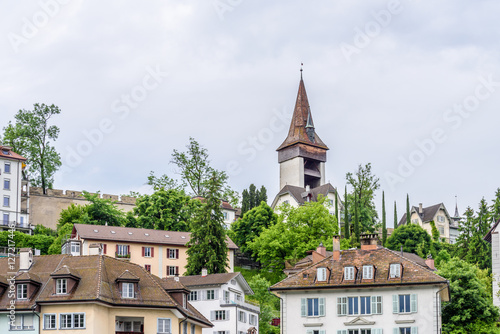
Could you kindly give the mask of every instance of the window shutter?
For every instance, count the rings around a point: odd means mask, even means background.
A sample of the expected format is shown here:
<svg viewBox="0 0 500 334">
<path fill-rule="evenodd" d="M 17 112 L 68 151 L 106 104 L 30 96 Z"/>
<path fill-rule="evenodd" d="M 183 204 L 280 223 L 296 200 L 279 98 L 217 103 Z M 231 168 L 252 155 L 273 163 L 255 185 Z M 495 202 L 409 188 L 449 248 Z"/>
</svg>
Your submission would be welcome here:
<svg viewBox="0 0 500 334">
<path fill-rule="evenodd" d="M 210 317 L 211 321 L 214 321 L 215 319 L 215 311 L 211 311 L 210 313 Z"/>
<path fill-rule="evenodd" d="M 226 318 L 226 320 L 229 320 L 230 318 L 230 312 L 226 310 L 225 312 Z"/>
<path fill-rule="evenodd" d="M 410 298 L 411 298 L 410 304 L 411 306 L 411 311 L 412 313 L 416 313 L 417 311 L 417 296 L 416 294 L 412 294 Z M 412 334 L 413 334 L 413 328 L 412 330 Z"/>
<path fill-rule="evenodd" d="M 127 254 L 130 254 L 130 245 L 127 245 Z"/>
<path fill-rule="evenodd" d="M 169 258 L 170 254 L 170 248 L 167 248 L 166 250 L 166 254 L 167 260 Z"/>
<path fill-rule="evenodd" d="M 179 259 L 179 249 L 176 249 L 176 259 Z"/>
<path fill-rule="evenodd" d="M 325 316 L 325 298 L 319 298 L 319 316 Z"/>
<path fill-rule="evenodd" d="M 116 245 L 116 253 L 118 253 L 118 249 L 119 249 L 118 245 Z"/>
<path fill-rule="evenodd" d="M 307 300 L 305 298 L 301 298 L 301 317 L 306 317 L 306 306 Z"/>
<path fill-rule="evenodd" d="M 142 247 L 142 255 L 144 258 L 145 254 L 145 247 Z"/>
<path fill-rule="evenodd" d="M 103 250 L 104 254 L 107 254 L 107 244 L 103 244 Z"/>
<path fill-rule="evenodd" d="M 313 331 L 311 330 L 307 330 L 307 332 L 305 333 L 309 334 L 313 334 Z"/>
<path fill-rule="evenodd" d="M 176 265 L 175 270 L 176 275 L 179 275 L 179 266 L 177 266 Z"/>
<path fill-rule="evenodd" d="M 400 334 L 399 328 L 394 328 L 393 330 L 393 334 Z"/>
<path fill-rule="evenodd" d="M 418 327 L 411 327 L 411 334 L 418 334 Z"/>
<path fill-rule="evenodd" d="M 326 331 L 324 330 L 320 330 L 319 333 L 322 334 L 326 334 Z"/>
<path fill-rule="evenodd" d="M 216 300 L 219 299 L 219 290 L 213 290 L 215 291 L 214 296 L 214 297 Z"/>
<path fill-rule="evenodd" d="M 396 314 L 398 313 L 399 307 L 399 300 L 398 295 L 393 295 L 393 313 Z"/>
<path fill-rule="evenodd" d="M 154 247 L 151 247 L 151 257 L 154 257 Z"/>
</svg>

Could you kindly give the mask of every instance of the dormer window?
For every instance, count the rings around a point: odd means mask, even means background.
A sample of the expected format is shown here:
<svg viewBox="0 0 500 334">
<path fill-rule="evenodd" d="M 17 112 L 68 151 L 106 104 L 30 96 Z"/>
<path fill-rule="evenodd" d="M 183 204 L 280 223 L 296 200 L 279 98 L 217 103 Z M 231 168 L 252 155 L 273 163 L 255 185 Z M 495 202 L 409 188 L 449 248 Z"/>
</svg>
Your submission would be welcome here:
<svg viewBox="0 0 500 334">
<path fill-rule="evenodd" d="M 363 268 L 363 279 L 366 280 L 373 279 L 373 265 L 364 265 Z"/>
<path fill-rule="evenodd" d="M 56 282 L 56 294 L 67 294 L 67 286 L 68 286 L 66 277 L 61 279 L 57 279 Z"/>
<path fill-rule="evenodd" d="M 317 268 L 317 281 L 321 282 L 325 282 L 327 279 L 327 269 L 324 267 L 320 267 L 322 268 Z"/>
<path fill-rule="evenodd" d="M 344 279 L 347 280 L 354 280 L 355 276 L 355 268 L 353 266 L 349 266 L 344 268 Z"/>
<path fill-rule="evenodd" d="M 390 264 L 390 278 L 400 278 L 401 276 L 401 264 L 399 263 L 392 263 L 394 264 Z"/>
<path fill-rule="evenodd" d="M 27 299 L 28 289 L 28 285 L 26 284 L 17 284 L 17 299 Z"/>
<path fill-rule="evenodd" d="M 122 291 L 121 289 L 122 298 L 135 298 L 135 284 L 133 283 L 129 283 L 125 282 L 123 283 L 122 284 Z"/>
</svg>

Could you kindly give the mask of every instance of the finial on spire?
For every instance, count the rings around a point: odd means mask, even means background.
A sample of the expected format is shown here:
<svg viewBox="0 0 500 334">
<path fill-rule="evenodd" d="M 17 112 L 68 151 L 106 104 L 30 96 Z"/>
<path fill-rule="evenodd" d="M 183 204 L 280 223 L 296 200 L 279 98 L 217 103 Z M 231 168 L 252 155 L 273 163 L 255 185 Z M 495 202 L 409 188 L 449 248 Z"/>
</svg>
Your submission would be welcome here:
<svg viewBox="0 0 500 334">
<path fill-rule="evenodd" d="M 301 69 L 300 67 L 301 77 L 301 81 L 302 79 L 302 74 L 303 70 L 302 66 L 303 68 L 303 63 L 301 63 Z"/>
</svg>

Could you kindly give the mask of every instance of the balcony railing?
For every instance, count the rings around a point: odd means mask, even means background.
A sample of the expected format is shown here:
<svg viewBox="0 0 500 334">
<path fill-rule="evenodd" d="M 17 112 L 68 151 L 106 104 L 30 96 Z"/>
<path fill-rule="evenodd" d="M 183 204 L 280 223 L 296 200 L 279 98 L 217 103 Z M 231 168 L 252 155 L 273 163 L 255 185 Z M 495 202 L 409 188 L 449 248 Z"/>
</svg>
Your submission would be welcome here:
<svg viewBox="0 0 500 334">
<path fill-rule="evenodd" d="M 144 334 L 144 332 L 140 332 L 128 331 L 115 331 L 115 334 Z"/>
<path fill-rule="evenodd" d="M 16 228 L 25 229 L 29 229 L 31 228 L 31 224 L 27 223 L 21 223 L 14 221 L 10 221 L 2 220 L 0 223 L 1 226 L 6 226 L 10 228 L 14 227 Z"/>
<path fill-rule="evenodd" d="M 254 311 L 259 312 L 260 310 L 259 304 L 249 301 L 229 300 L 231 301 L 223 300 L 222 299 L 222 303 L 226 305 L 230 305 L 234 304 L 240 306 L 245 307 Z"/>
</svg>

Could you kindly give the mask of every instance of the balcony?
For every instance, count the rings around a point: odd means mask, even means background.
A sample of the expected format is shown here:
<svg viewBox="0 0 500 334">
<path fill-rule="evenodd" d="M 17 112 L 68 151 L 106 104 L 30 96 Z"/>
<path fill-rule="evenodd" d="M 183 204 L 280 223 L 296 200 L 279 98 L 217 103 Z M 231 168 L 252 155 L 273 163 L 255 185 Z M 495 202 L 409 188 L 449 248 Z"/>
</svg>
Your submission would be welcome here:
<svg viewBox="0 0 500 334">
<path fill-rule="evenodd" d="M 259 304 L 254 302 L 248 301 L 231 300 L 229 301 L 225 300 L 221 300 L 221 306 L 232 306 L 232 305 L 244 307 L 251 310 L 256 312 L 260 312 L 260 308 Z"/>
<path fill-rule="evenodd" d="M 27 229 L 27 230 L 31 229 L 31 225 L 28 223 L 21 223 L 14 221 L 8 221 L 2 220 L 4 221 L 0 221 L 0 227 L 7 228 L 23 229 Z"/>
<path fill-rule="evenodd" d="M 117 316 L 115 319 L 115 334 L 144 334 L 144 317 L 133 317 Z"/>
</svg>

